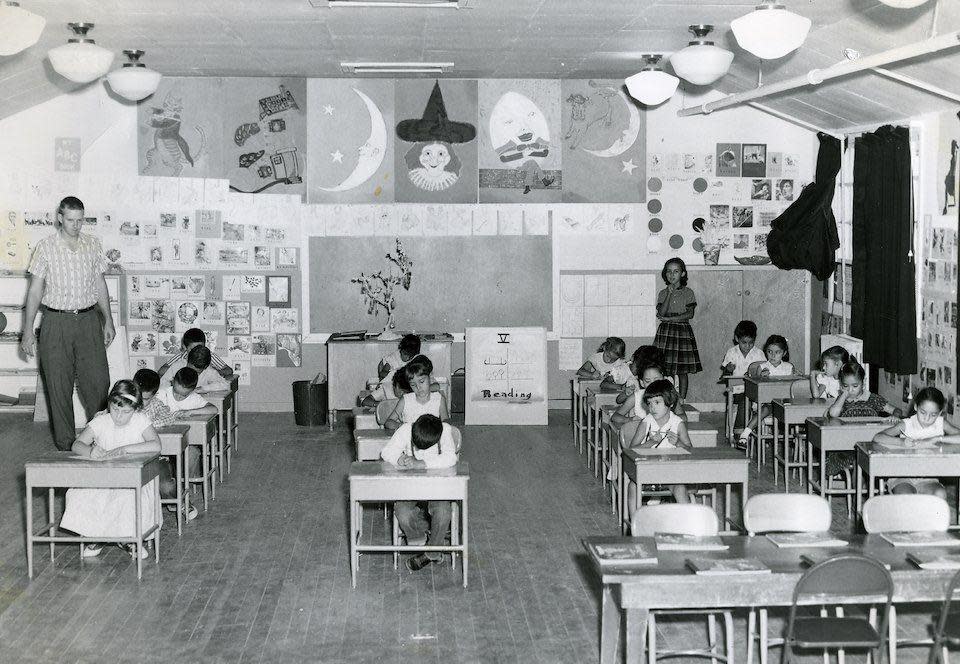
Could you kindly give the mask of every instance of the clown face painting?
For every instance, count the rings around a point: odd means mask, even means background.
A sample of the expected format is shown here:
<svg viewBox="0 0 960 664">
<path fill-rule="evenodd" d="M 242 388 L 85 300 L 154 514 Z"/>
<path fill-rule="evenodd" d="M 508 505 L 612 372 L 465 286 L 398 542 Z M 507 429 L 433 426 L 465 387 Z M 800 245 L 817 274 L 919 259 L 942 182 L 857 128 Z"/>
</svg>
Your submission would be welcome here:
<svg viewBox="0 0 960 664">
<path fill-rule="evenodd" d="M 405 158 L 409 171 L 409 175 L 411 182 L 421 189 L 428 191 L 438 191 L 446 189 L 456 183 L 459 178 L 461 163 L 451 145 L 443 142 L 416 143 L 406 154 Z"/>
</svg>

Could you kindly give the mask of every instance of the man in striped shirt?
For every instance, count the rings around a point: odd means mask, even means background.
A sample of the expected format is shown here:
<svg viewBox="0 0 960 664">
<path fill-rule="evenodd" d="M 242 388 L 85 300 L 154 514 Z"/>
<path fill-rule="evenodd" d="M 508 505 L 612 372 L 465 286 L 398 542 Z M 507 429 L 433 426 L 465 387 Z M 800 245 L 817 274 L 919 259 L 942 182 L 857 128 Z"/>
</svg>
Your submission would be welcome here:
<svg viewBox="0 0 960 664">
<path fill-rule="evenodd" d="M 77 197 L 69 196 L 60 201 L 57 214 L 59 228 L 57 232 L 42 239 L 37 245 L 28 268 L 32 277 L 27 297 L 20 348 L 27 357 L 39 353 L 39 363 L 46 389 L 55 444 L 60 450 L 70 450 L 75 438 L 73 396 L 75 384 L 88 420 L 103 408 L 110 384 L 106 348 L 113 340 L 115 332 L 104 275 L 107 267 L 99 239 L 81 232 L 84 216 L 84 205 Z M 42 304 L 43 316 L 38 343 L 34 330 L 34 320 Z"/>
</svg>

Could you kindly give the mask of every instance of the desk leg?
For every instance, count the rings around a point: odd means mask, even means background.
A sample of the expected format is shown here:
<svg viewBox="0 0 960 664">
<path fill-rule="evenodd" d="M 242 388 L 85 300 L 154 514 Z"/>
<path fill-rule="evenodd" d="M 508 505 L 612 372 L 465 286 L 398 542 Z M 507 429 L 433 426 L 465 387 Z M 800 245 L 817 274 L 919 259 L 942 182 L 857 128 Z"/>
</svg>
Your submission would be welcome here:
<svg viewBox="0 0 960 664">
<path fill-rule="evenodd" d="M 33 539 L 33 507 L 32 503 L 33 487 L 27 482 L 26 487 L 26 534 L 28 573 L 28 579 L 32 579 L 33 575 L 33 548 L 34 544 Z"/>
<path fill-rule="evenodd" d="M 463 548 L 462 555 L 463 588 L 467 588 L 468 578 L 468 509 L 466 497 L 462 502 L 462 522 L 461 543 Z"/>
<path fill-rule="evenodd" d="M 752 417 L 752 409 L 751 402 L 744 391 L 744 427 L 746 428 Z M 750 448 L 749 439 L 747 440 L 746 451 L 747 457 L 750 458 Z M 759 420 L 758 422 L 757 432 L 759 433 Z M 759 453 L 758 455 L 758 461 L 759 459 Z"/>
<path fill-rule="evenodd" d="M 819 474 L 820 482 L 820 493 L 821 497 L 826 497 L 826 453 L 825 448 L 821 445 L 820 452 L 820 470 Z"/>
<path fill-rule="evenodd" d="M 648 610 L 644 609 L 626 609 L 626 664 L 642 664 L 645 658 L 646 638 L 647 625 L 649 614 Z"/>
<path fill-rule="evenodd" d="M 724 497 L 725 507 L 725 523 L 722 529 L 725 530 L 729 527 L 730 523 L 731 511 L 731 486 L 729 483 L 724 485 L 725 499 Z"/>
<path fill-rule="evenodd" d="M 620 644 L 620 609 L 614 596 L 614 586 L 604 584 L 600 612 L 600 664 L 614 664 L 617 660 L 617 648 Z"/>
<path fill-rule="evenodd" d="M 734 446 L 733 436 L 734 420 L 733 410 L 734 404 L 732 386 L 728 383 L 727 387 L 726 404 L 726 415 L 725 419 L 726 439 L 728 445 Z"/>
<path fill-rule="evenodd" d="M 141 551 L 145 544 L 143 539 L 142 528 L 142 493 L 140 488 L 135 488 L 135 532 L 136 540 L 134 552 L 135 554 L 138 582 L 142 577 L 142 564 Z"/>
<path fill-rule="evenodd" d="M 858 515 L 862 513 L 862 475 L 858 463 L 853 470 L 856 474 L 855 488 L 856 494 L 856 511 Z"/>
<path fill-rule="evenodd" d="M 327 420 L 330 424 L 330 431 L 333 431 L 333 427 L 335 423 L 334 421 L 337 415 L 337 411 L 333 410 L 327 410 Z"/>
<path fill-rule="evenodd" d="M 55 524 L 55 497 L 54 488 L 48 488 L 48 524 Z M 55 543 L 51 541 L 49 547 L 51 566 L 54 561 L 54 557 Z M 57 526 L 51 525 L 48 535 L 53 536 L 57 536 Z"/>
<path fill-rule="evenodd" d="M 176 486 L 176 506 L 177 512 L 176 517 L 178 532 L 178 536 L 182 536 L 182 526 L 183 514 L 185 510 L 183 496 L 183 461 L 184 451 L 182 450 L 175 456 Z"/>
<path fill-rule="evenodd" d="M 812 443 L 810 443 L 808 438 L 806 445 L 806 466 L 807 470 L 806 475 L 806 494 L 812 494 L 813 469 L 813 448 Z"/>
<path fill-rule="evenodd" d="M 350 507 L 350 559 L 352 587 L 356 588 L 358 564 L 358 554 L 356 550 L 357 540 L 357 512 L 360 506 L 355 501 L 351 500 Z"/>
</svg>

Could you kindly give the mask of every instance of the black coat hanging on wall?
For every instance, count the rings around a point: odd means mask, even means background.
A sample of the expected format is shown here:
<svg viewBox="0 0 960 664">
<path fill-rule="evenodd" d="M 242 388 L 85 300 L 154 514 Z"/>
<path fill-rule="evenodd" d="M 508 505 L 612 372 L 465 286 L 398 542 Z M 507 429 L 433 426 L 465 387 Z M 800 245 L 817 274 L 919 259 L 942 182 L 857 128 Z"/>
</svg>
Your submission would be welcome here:
<svg viewBox="0 0 960 664">
<path fill-rule="evenodd" d="M 820 142 L 814 182 L 803 189 L 798 198 L 779 216 L 774 220 L 767 241 L 767 251 L 774 264 L 782 269 L 808 269 L 820 282 L 830 277 L 835 268 L 835 253 L 840 243 L 832 206 L 837 177 L 841 164 L 840 140 L 819 132 L 818 137 Z"/>
</svg>

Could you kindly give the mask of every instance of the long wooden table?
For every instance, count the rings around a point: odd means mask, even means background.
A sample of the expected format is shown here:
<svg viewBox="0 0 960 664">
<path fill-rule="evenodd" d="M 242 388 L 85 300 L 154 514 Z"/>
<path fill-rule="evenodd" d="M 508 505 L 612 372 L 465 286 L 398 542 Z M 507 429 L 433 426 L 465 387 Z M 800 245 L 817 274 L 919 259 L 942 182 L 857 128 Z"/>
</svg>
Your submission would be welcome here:
<svg viewBox="0 0 960 664">
<path fill-rule="evenodd" d="M 765 537 L 729 536 L 722 539 L 730 546 L 728 550 L 716 553 L 680 551 L 657 552 L 658 563 L 650 565 L 600 566 L 592 556 L 588 556 L 602 580 L 600 663 L 614 664 L 619 643 L 622 613 L 626 613 L 626 660 L 628 664 L 639 664 L 644 661 L 647 620 L 650 611 L 661 609 L 728 609 L 790 605 L 795 585 L 805 570 L 800 561 L 801 554 L 829 555 L 846 552 L 864 553 L 890 565 L 894 583 L 894 603 L 941 601 L 955 570 L 923 570 L 904 560 L 911 547 L 894 547 L 877 535 L 843 536 L 850 546 L 838 548 L 778 548 Z M 697 575 L 686 567 L 685 560 L 692 557 L 744 558 L 760 559 L 773 573 L 760 575 Z M 653 538 L 589 537 L 583 543 L 645 542 L 652 552 L 656 550 Z M 957 547 L 940 549 L 924 547 L 923 552 L 957 553 Z"/>
<path fill-rule="evenodd" d="M 862 478 L 865 474 L 867 478 L 866 492 L 868 499 L 872 497 L 877 480 L 881 478 L 901 477 L 908 478 L 920 477 L 929 478 L 952 477 L 960 480 L 960 445 L 952 444 L 936 444 L 914 448 L 901 447 L 871 442 L 861 442 L 856 445 L 857 465 L 857 512 L 861 513 L 862 503 Z M 960 495 L 958 495 L 958 521 L 960 521 Z"/>
</svg>

